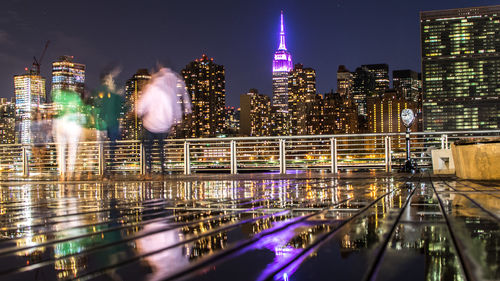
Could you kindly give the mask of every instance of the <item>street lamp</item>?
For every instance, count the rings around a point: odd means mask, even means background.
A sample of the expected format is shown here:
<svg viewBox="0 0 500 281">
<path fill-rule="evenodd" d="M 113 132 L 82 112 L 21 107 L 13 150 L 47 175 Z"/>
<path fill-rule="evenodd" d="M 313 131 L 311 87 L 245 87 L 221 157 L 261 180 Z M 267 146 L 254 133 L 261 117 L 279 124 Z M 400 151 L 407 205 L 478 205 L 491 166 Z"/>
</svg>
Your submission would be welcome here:
<svg viewBox="0 0 500 281">
<path fill-rule="evenodd" d="M 417 166 L 415 162 L 411 159 L 410 146 L 410 132 L 411 132 L 410 128 L 413 123 L 415 119 L 415 115 L 411 109 L 403 109 L 401 112 L 401 119 L 403 123 L 403 124 L 406 128 L 406 160 L 405 164 L 403 168 L 403 172 L 408 172 L 415 173 L 417 170 Z"/>
</svg>

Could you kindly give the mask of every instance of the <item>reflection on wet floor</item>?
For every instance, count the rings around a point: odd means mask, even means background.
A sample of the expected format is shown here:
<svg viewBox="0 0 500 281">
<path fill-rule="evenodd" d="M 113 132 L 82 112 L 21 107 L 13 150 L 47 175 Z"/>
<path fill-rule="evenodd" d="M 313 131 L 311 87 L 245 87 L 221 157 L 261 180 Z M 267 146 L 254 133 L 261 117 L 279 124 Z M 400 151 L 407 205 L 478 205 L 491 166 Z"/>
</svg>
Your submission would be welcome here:
<svg viewBox="0 0 500 281">
<path fill-rule="evenodd" d="M 415 175 L 375 173 L 353 173 L 336 175 L 304 174 L 293 177 L 274 175 L 231 179 L 225 178 L 196 177 L 146 182 L 78 182 L 72 183 L 40 182 L 36 183 L 10 182 L 0 183 L 0 279 L 11 280 L 163 280 L 171 279 L 194 280 L 331 280 L 333 276 L 338 280 L 441 280 L 500 279 L 499 182 L 464 181 L 454 178 L 443 178 L 427 174 Z"/>
</svg>

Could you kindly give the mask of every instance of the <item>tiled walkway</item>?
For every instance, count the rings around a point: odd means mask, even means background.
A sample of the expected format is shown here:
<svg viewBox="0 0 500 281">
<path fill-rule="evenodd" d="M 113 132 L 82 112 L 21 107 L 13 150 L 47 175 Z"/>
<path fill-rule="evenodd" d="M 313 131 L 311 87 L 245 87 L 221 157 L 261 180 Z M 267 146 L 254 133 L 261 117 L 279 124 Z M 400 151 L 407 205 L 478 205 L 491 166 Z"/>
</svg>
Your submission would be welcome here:
<svg viewBox="0 0 500 281">
<path fill-rule="evenodd" d="M 344 173 L 337 175 L 311 173 L 287 175 L 270 174 L 173 176 L 161 181 L 52 182 L 0 182 L 0 280 L 6 280 L 246 280 L 500 280 L 500 182 L 484 182 L 460 180 L 454 177 L 442 177 L 426 174 Z"/>
</svg>

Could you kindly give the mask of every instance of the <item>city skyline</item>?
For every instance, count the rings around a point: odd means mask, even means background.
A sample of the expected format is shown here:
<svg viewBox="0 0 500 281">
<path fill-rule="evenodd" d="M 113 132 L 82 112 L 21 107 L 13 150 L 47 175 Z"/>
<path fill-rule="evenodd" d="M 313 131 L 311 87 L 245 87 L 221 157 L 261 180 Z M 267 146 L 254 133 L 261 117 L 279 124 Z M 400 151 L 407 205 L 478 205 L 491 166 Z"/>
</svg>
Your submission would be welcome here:
<svg viewBox="0 0 500 281">
<path fill-rule="evenodd" d="M 318 93 L 323 93 L 336 88 L 336 72 L 338 65 L 343 64 L 352 70 L 363 64 L 388 63 L 391 75 L 393 70 L 410 69 L 420 72 L 419 11 L 491 5 L 494 1 L 449 1 L 413 3 L 399 3 L 395 1 L 386 1 L 374 4 L 367 1 L 352 3 L 337 2 L 304 4 L 294 1 L 269 3 L 262 1 L 250 4 L 219 1 L 207 7 L 188 8 L 186 4 L 176 3 L 171 5 L 152 3 L 133 11 L 142 15 L 127 23 L 126 18 L 130 15 L 131 2 L 103 3 L 99 10 L 91 11 L 77 3 L 66 8 L 57 1 L 45 5 L 35 3 L 18 8 L 21 4 L 16 1 L 7 1 L 1 15 L 3 26 L 0 30 L 0 61 L 3 66 L 0 70 L 0 97 L 11 98 L 14 94 L 12 76 L 22 74 L 25 67 L 30 67 L 33 56 L 39 56 L 46 40 L 52 40 L 42 64 L 42 76 L 50 80 L 50 64 L 62 55 L 73 55 L 89 68 L 85 86 L 91 89 L 97 86 L 99 74 L 105 66 L 114 63 L 121 65 L 123 70 L 117 81 L 121 87 L 140 68 L 151 68 L 159 61 L 179 72 L 186 63 L 205 53 L 226 67 L 226 80 L 227 106 L 238 106 L 240 95 L 255 87 L 268 96 L 272 94 L 272 69 L 271 60 L 279 34 L 279 14 L 282 9 L 286 16 L 287 47 L 293 51 L 294 63 L 301 63 L 316 68 Z M 69 7 L 82 13 L 67 14 Z M 68 21 L 66 25 L 57 24 L 58 20 Z M 198 20 L 209 14 L 207 20 Z M 398 26 L 393 25 L 392 21 L 398 21 Z M 112 16 L 117 13 L 122 16 Z"/>
</svg>

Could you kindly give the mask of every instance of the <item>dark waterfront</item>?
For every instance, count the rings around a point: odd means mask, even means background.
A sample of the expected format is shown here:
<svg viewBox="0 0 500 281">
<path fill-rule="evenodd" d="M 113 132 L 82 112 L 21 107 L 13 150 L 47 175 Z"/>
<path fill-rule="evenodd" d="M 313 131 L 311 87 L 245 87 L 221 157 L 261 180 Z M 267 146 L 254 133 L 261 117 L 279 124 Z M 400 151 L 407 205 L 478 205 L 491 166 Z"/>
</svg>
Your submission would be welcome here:
<svg viewBox="0 0 500 281">
<path fill-rule="evenodd" d="M 491 280 L 500 278 L 499 251 L 500 182 L 468 181 L 425 174 L 409 175 L 375 172 L 371 173 L 342 173 L 337 176 L 315 173 L 280 175 L 201 175 L 170 177 L 162 181 L 52 182 L 0 182 L 0 280 L 173 280 L 412 280 Z"/>
</svg>

